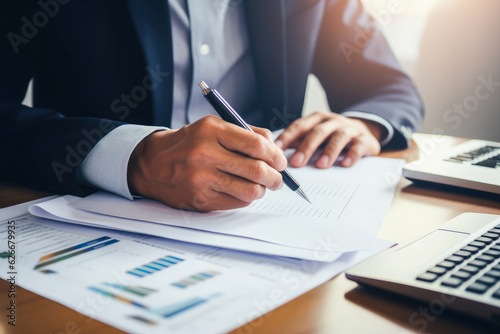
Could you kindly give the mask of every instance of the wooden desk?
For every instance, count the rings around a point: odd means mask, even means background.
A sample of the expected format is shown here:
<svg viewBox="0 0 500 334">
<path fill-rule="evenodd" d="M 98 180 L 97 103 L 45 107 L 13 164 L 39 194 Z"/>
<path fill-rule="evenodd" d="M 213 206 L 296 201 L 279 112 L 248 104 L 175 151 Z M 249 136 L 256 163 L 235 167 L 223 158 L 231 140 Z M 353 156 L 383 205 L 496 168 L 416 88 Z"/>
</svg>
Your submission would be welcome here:
<svg viewBox="0 0 500 334">
<path fill-rule="evenodd" d="M 410 316 L 421 308 L 429 305 L 386 293 L 358 287 L 356 283 L 348 280 L 341 274 L 328 282 L 234 331 L 239 334 L 270 333 L 394 333 L 421 332 L 422 326 L 409 323 Z M 446 221 L 463 212 L 472 212 L 500 214 L 500 196 L 445 189 L 417 187 L 405 179 L 401 179 L 397 187 L 394 200 L 384 221 L 379 237 L 403 243 L 413 240 Z M 17 325 L 14 332 L 5 319 L 7 281 L 0 280 L 1 310 L 0 333 L 120 333 L 119 330 L 87 317 L 61 305 L 20 288 L 17 295 Z M 500 332 L 482 322 L 462 316 L 446 312 L 427 322 L 425 332 L 450 333 L 471 333 Z M 457 138 L 416 135 L 415 139 L 417 143 L 405 151 L 384 153 L 382 156 L 414 160 L 423 154 L 433 154 L 465 140 Z M 0 207 L 4 207 L 49 195 L 49 194 L 2 183 L 0 187 Z"/>
</svg>

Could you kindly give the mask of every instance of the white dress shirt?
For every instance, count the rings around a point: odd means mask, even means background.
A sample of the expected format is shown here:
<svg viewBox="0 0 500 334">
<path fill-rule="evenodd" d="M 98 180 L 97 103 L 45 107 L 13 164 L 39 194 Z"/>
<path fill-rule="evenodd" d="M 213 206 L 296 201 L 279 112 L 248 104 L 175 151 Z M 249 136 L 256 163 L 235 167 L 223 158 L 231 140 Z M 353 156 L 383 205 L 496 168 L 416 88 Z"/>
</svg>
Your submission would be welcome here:
<svg viewBox="0 0 500 334">
<path fill-rule="evenodd" d="M 249 45 L 244 8 L 240 0 L 164 0 L 169 2 L 173 52 L 173 98 L 171 124 L 172 128 L 179 128 L 215 112 L 205 100 L 197 84 L 201 80 L 206 81 L 210 86 L 215 87 L 236 110 L 253 110 L 258 107 L 256 103 L 257 87 Z M 167 129 L 163 127 L 127 124 L 116 128 L 99 141 L 87 156 L 79 167 L 80 181 L 133 200 L 127 181 L 127 168 L 129 159 L 134 149 L 142 139 L 154 132 Z M 388 134 L 381 143 L 382 145 L 390 141 L 394 132 L 392 126 L 380 116 L 363 112 L 347 111 L 344 116 L 370 120 L 385 126 Z M 245 77 L 245 89 L 238 89 L 238 82 Z"/>
</svg>

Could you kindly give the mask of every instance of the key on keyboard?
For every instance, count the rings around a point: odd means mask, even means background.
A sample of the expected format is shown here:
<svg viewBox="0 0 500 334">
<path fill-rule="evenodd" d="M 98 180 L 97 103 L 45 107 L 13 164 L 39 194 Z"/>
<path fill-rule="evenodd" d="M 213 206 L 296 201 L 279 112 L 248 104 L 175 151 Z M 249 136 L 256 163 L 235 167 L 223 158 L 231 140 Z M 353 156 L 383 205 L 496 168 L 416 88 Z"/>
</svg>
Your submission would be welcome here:
<svg viewBox="0 0 500 334">
<path fill-rule="evenodd" d="M 492 146 L 487 145 L 483 147 L 467 152 L 445 159 L 445 161 L 458 163 L 471 162 L 474 160 L 480 159 L 482 155 L 483 156 L 495 152 L 500 149 L 500 147 Z M 495 168 L 500 166 L 500 153 L 498 154 L 483 160 L 477 161 L 471 165 L 483 166 L 484 167 Z"/>
<path fill-rule="evenodd" d="M 459 288 L 463 286 L 465 291 L 476 294 L 482 295 L 489 291 L 493 286 L 496 290 L 491 294 L 491 298 L 500 299 L 500 286 L 495 287 L 500 281 L 500 224 L 475 239 L 434 266 L 429 268 L 415 279 L 432 284 L 438 284 L 450 288 Z M 469 152 L 469 154 L 474 155 L 475 151 Z"/>
</svg>

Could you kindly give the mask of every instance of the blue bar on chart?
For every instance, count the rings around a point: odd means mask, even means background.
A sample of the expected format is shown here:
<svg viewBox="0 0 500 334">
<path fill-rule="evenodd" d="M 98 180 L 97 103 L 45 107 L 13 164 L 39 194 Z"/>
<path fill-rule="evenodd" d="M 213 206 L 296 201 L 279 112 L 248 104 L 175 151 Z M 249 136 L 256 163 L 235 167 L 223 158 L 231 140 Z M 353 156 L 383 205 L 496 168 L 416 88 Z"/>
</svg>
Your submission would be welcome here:
<svg viewBox="0 0 500 334">
<path fill-rule="evenodd" d="M 124 291 L 143 297 L 148 295 L 154 292 L 157 292 L 157 290 L 146 287 L 134 285 L 125 285 L 110 283 L 106 283 L 105 281 L 104 285 L 115 288 L 116 289 Z"/>
<path fill-rule="evenodd" d="M 142 304 L 125 297 L 115 294 L 109 291 L 104 290 L 98 287 L 92 286 L 88 287 L 89 291 L 90 290 L 121 301 L 134 306 L 144 309 L 149 309 L 148 306 Z"/>
<path fill-rule="evenodd" d="M 152 326 L 157 324 L 156 322 L 150 319 L 148 319 L 140 315 L 132 315 L 128 317 L 130 318 Z"/>
<path fill-rule="evenodd" d="M 166 318 L 171 317 L 197 306 L 205 303 L 215 298 L 222 296 L 222 293 L 218 292 L 212 294 L 204 298 L 198 297 L 193 297 L 179 301 L 163 306 L 156 308 L 152 308 L 149 306 L 128 298 L 100 288 L 95 286 L 89 286 L 88 289 L 92 291 L 106 296 L 143 310 Z M 141 316 L 142 319 L 138 319 L 133 316 L 136 320 L 143 321 L 144 319 L 146 323 L 152 324 L 155 322 Z"/>
<path fill-rule="evenodd" d="M 91 251 L 97 250 L 106 246 L 119 242 L 120 241 L 116 239 L 112 239 L 105 242 L 100 243 L 96 244 L 92 240 L 92 246 L 83 249 L 76 252 L 70 253 L 69 254 L 48 260 L 42 263 L 37 264 L 34 268 L 35 270 L 46 266 L 55 263 L 81 255 Z M 81 248 L 80 246 L 84 244 L 80 244 L 69 249 L 78 249 L 76 247 Z M 41 258 L 51 258 L 54 253 Z M 111 239 L 107 237 L 103 237 L 104 241 L 104 238 Z M 85 246 L 87 246 L 87 242 L 86 244 Z M 66 250 L 63 251 L 66 252 Z"/>
<path fill-rule="evenodd" d="M 185 289 L 186 288 L 193 285 L 211 278 L 220 274 L 222 274 L 221 273 L 217 271 L 210 270 L 208 271 L 202 272 L 192 275 L 181 280 L 173 283 L 170 285 Z"/>
<path fill-rule="evenodd" d="M 92 240 L 61 250 L 41 257 L 38 262 L 42 262 L 50 258 L 52 258 L 65 253 L 82 248 L 83 248 L 97 244 L 110 239 L 112 238 L 105 236 Z"/>
<path fill-rule="evenodd" d="M 195 297 L 191 298 L 152 310 L 153 313 L 158 314 L 165 318 L 168 318 L 190 309 L 194 307 L 205 303 L 214 298 L 216 298 L 222 295 L 221 293 L 215 293 L 205 298 Z"/>
<path fill-rule="evenodd" d="M 128 271 L 125 273 L 139 277 L 143 277 L 149 275 L 167 268 L 172 266 L 180 262 L 184 261 L 184 259 L 168 255 L 166 256 L 150 262 L 138 267 Z"/>
</svg>

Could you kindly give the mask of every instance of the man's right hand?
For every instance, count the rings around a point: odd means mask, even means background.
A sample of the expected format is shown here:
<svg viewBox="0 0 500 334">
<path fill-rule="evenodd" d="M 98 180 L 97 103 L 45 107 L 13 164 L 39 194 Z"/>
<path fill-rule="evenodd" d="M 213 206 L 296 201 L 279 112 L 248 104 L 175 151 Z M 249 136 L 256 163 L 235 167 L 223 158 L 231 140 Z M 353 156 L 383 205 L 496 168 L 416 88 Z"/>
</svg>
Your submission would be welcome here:
<svg viewBox="0 0 500 334">
<path fill-rule="evenodd" d="M 128 184 L 132 193 L 158 200 L 172 207 L 205 212 L 245 207 L 255 200 L 264 197 L 265 189 L 278 190 L 283 186 L 282 175 L 278 172 L 286 168 L 287 162 L 281 150 L 273 144 L 268 130 L 253 127 L 256 134 L 213 116 L 207 116 L 196 122 L 176 130 L 168 130 L 156 132 L 145 138 L 134 150 L 128 163 Z"/>
</svg>

